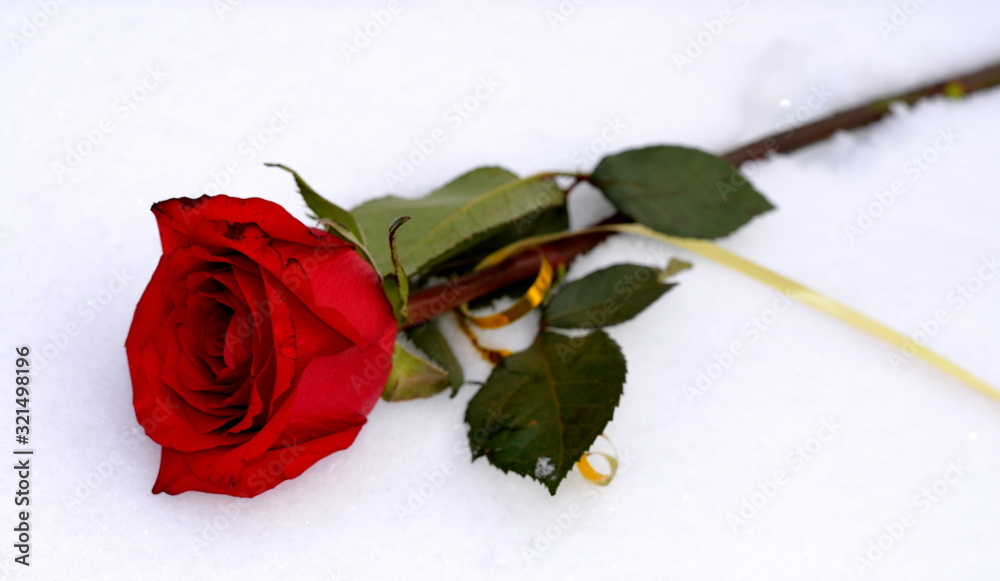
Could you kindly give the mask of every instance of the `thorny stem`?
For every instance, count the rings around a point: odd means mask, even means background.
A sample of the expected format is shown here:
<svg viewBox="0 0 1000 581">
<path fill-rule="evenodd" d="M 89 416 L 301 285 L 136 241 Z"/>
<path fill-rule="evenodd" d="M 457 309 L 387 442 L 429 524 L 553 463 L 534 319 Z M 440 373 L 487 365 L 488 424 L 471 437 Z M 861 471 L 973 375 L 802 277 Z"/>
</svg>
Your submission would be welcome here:
<svg viewBox="0 0 1000 581">
<path fill-rule="evenodd" d="M 890 112 L 890 104 L 896 102 L 912 104 L 926 97 L 944 95 L 957 98 L 985 89 L 1000 85 L 1000 63 L 996 63 L 973 73 L 934 83 L 917 89 L 878 99 L 864 105 L 843 111 L 797 128 L 768 136 L 725 153 L 721 156 L 737 168 L 747 161 L 764 159 L 774 153 L 788 153 L 826 139 L 838 131 L 859 128 L 879 120 Z M 458 277 L 448 282 L 413 292 L 408 301 L 410 327 L 536 274 L 539 268 L 540 258 L 537 252 L 525 252 L 494 266 Z M 610 235 L 610 233 L 590 233 L 545 244 L 539 248 L 554 266 L 567 265 L 578 255 L 587 252 Z M 572 177 L 576 179 L 566 191 L 589 179 L 591 174 L 572 172 L 545 172 L 534 177 Z M 632 222 L 629 218 L 619 214 L 605 222 Z"/>
</svg>

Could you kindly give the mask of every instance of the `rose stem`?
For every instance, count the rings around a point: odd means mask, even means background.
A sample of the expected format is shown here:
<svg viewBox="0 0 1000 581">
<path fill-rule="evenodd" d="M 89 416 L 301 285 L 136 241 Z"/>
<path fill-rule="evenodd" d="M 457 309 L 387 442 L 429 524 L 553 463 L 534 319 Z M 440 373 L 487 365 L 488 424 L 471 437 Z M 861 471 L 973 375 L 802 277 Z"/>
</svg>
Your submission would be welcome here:
<svg viewBox="0 0 1000 581">
<path fill-rule="evenodd" d="M 500 264 L 458 277 L 448 282 L 416 291 L 409 296 L 408 305 L 408 318 L 411 326 L 421 323 L 475 299 L 537 274 L 540 267 L 540 255 L 535 252 L 526 252 L 510 258 Z M 553 266 L 568 265 L 575 256 L 587 252 L 613 233 L 590 233 L 560 240 L 541 247 L 547 258 Z"/>
<path fill-rule="evenodd" d="M 1000 85 L 1000 62 L 970 74 L 934 83 L 918 89 L 875 100 L 867 104 L 840 112 L 794 129 L 773 134 L 723 154 L 722 157 L 737 167 L 748 161 L 761 160 L 776 152 L 787 153 L 824 140 L 838 131 L 858 128 L 877 121 L 889 113 L 891 102 L 902 102 L 912 104 L 923 98 L 945 94 L 955 97 L 960 97 L 985 89 Z M 472 300 L 479 298 L 534 275 L 538 272 L 540 258 L 536 252 L 525 252 L 500 264 L 461 276 L 445 283 L 418 290 L 411 294 L 408 301 L 409 326 L 419 324 Z M 612 233 L 591 233 L 543 245 L 541 249 L 553 265 L 569 264 L 577 255 L 587 252 Z M 569 175 L 577 178 L 577 182 L 586 180 L 587 174 L 553 172 L 553 175 Z M 629 218 L 619 214 L 604 222 L 631 222 Z"/>
<path fill-rule="evenodd" d="M 875 100 L 867 104 L 840 112 L 797 128 L 776 133 L 726 153 L 721 156 L 737 167 L 748 161 L 762 159 L 774 152 L 787 153 L 826 139 L 838 131 L 859 128 L 881 119 L 890 112 L 890 103 L 901 102 L 912 104 L 926 97 L 941 95 L 960 97 L 1000 84 L 1000 63 L 996 63 L 978 71 L 964 76 L 937 82 L 915 90 Z"/>
</svg>

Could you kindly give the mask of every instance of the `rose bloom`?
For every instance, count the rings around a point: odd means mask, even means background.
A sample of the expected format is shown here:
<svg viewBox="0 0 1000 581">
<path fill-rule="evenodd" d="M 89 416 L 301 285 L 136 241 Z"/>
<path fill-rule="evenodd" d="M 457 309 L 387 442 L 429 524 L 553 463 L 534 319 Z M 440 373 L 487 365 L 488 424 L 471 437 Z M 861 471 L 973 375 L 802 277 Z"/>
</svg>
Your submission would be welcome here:
<svg viewBox="0 0 1000 581">
<path fill-rule="evenodd" d="M 351 445 L 380 395 L 390 371 L 396 331 L 395 318 L 376 271 L 350 245 L 328 233 L 305 226 L 279 206 L 266 200 L 205 196 L 197 200 L 173 199 L 153 205 L 164 253 L 137 306 L 126 344 L 137 418 L 149 436 L 163 447 L 159 472 L 153 491 L 174 494 L 192 490 L 252 497 L 298 475 L 321 458 Z"/>
</svg>

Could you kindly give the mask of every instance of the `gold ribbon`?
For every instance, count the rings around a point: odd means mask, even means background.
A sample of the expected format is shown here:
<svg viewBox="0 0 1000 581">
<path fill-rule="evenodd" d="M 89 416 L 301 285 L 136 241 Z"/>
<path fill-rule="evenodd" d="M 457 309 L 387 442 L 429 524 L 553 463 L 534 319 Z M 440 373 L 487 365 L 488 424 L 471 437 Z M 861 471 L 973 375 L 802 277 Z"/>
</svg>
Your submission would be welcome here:
<svg viewBox="0 0 1000 581">
<path fill-rule="evenodd" d="M 576 466 L 583 477 L 591 483 L 598 486 L 606 486 L 610 484 L 616 475 L 618 467 L 617 452 L 612 442 L 605 434 L 600 435 L 609 443 L 614 451 L 614 455 L 601 452 L 588 451 L 581 456 L 580 460 L 576 462 Z M 604 474 L 596 470 L 589 461 L 589 457 L 595 455 L 602 457 L 608 462 L 609 468 L 609 474 Z"/>
<path fill-rule="evenodd" d="M 542 251 L 536 249 L 540 257 L 540 268 L 535 280 L 526 293 L 510 307 L 501 312 L 485 316 L 475 316 L 470 313 L 467 304 L 461 305 L 460 309 L 465 318 L 481 328 L 499 328 L 514 322 L 540 305 L 551 287 L 553 279 L 553 267 Z M 474 271 L 493 265 L 500 261 L 489 261 L 495 255 L 491 255 L 475 267 Z"/>
<path fill-rule="evenodd" d="M 540 257 L 540 268 L 535 280 L 527 292 L 510 307 L 501 312 L 484 316 L 476 316 L 471 314 L 467 303 L 460 306 L 458 319 L 459 327 L 469 340 L 473 346 L 484 359 L 494 364 L 498 364 L 501 359 L 511 354 L 510 350 L 502 349 L 494 349 L 483 346 L 469 324 L 471 322 L 481 328 L 499 328 L 514 322 L 540 305 L 551 287 L 553 279 L 553 267 L 543 252 L 535 248 Z M 473 270 L 477 271 L 501 262 L 503 258 L 495 259 L 498 254 L 494 253 L 479 263 Z"/>
<path fill-rule="evenodd" d="M 483 359 L 495 365 L 499 363 L 501 359 L 511 354 L 511 351 L 504 349 L 493 349 L 482 345 L 471 328 L 465 316 L 458 315 L 458 323 L 460 328 Z"/>
</svg>

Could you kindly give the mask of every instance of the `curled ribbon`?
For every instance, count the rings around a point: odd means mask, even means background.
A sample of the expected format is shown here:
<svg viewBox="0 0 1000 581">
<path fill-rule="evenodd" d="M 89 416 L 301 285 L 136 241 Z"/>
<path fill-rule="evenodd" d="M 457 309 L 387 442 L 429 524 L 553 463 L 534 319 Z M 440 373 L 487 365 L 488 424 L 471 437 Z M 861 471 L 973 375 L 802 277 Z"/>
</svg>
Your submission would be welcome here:
<svg viewBox="0 0 1000 581">
<path fill-rule="evenodd" d="M 470 327 L 466 317 L 459 315 L 458 322 L 460 328 L 483 359 L 487 360 L 495 365 L 499 363 L 501 359 L 511 354 L 510 350 L 502 349 L 494 349 L 484 346 L 479 342 L 478 338 Z"/>
<path fill-rule="evenodd" d="M 598 486 L 606 486 L 610 484 L 616 475 L 618 467 L 617 452 L 612 442 L 607 436 L 602 434 L 602 436 L 611 446 L 614 451 L 614 455 L 602 452 L 589 451 L 584 453 L 576 465 L 582 476 L 591 483 Z M 589 457 L 594 455 L 603 457 L 609 466 L 609 473 L 604 474 L 596 470 L 589 461 Z"/>
<path fill-rule="evenodd" d="M 499 313 L 483 316 L 475 316 L 470 313 L 467 304 L 461 305 L 460 309 L 465 318 L 481 328 L 499 328 L 507 325 L 517 320 L 540 305 L 551 287 L 553 279 L 553 269 L 551 264 L 543 253 L 535 248 L 541 259 L 540 268 L 535 280 L 526 293 L 510 307 Z M 499 261 L 490 261 L 492 255 L 475 267 L 474 271 L 494 264 Z"/>
<path fill-rule="evenodd" d="M 460 306 L 459 326 L 482 357 L 494 364 L 510 354 L 510 350 L 485 348 L 479 341 L 473 330 L 469 327 L 469 321 L 481 328 L 499 328 L 512 323 L 539 306 L 543 301 L 551 287 L 553 279 L 553 267 L 545 255 L 536 248 L 540 258 L 540 264 L 539 271 L 534 282 L 524 295 L 508 308 L 498 313 L 482 316 L 474 316 L 469 310 L 467 303 Z M 491 255 L 477 265 L 473 271 L 495 264 L 501 260 L 490 260 L 495 257 Z"/>
</svg>

